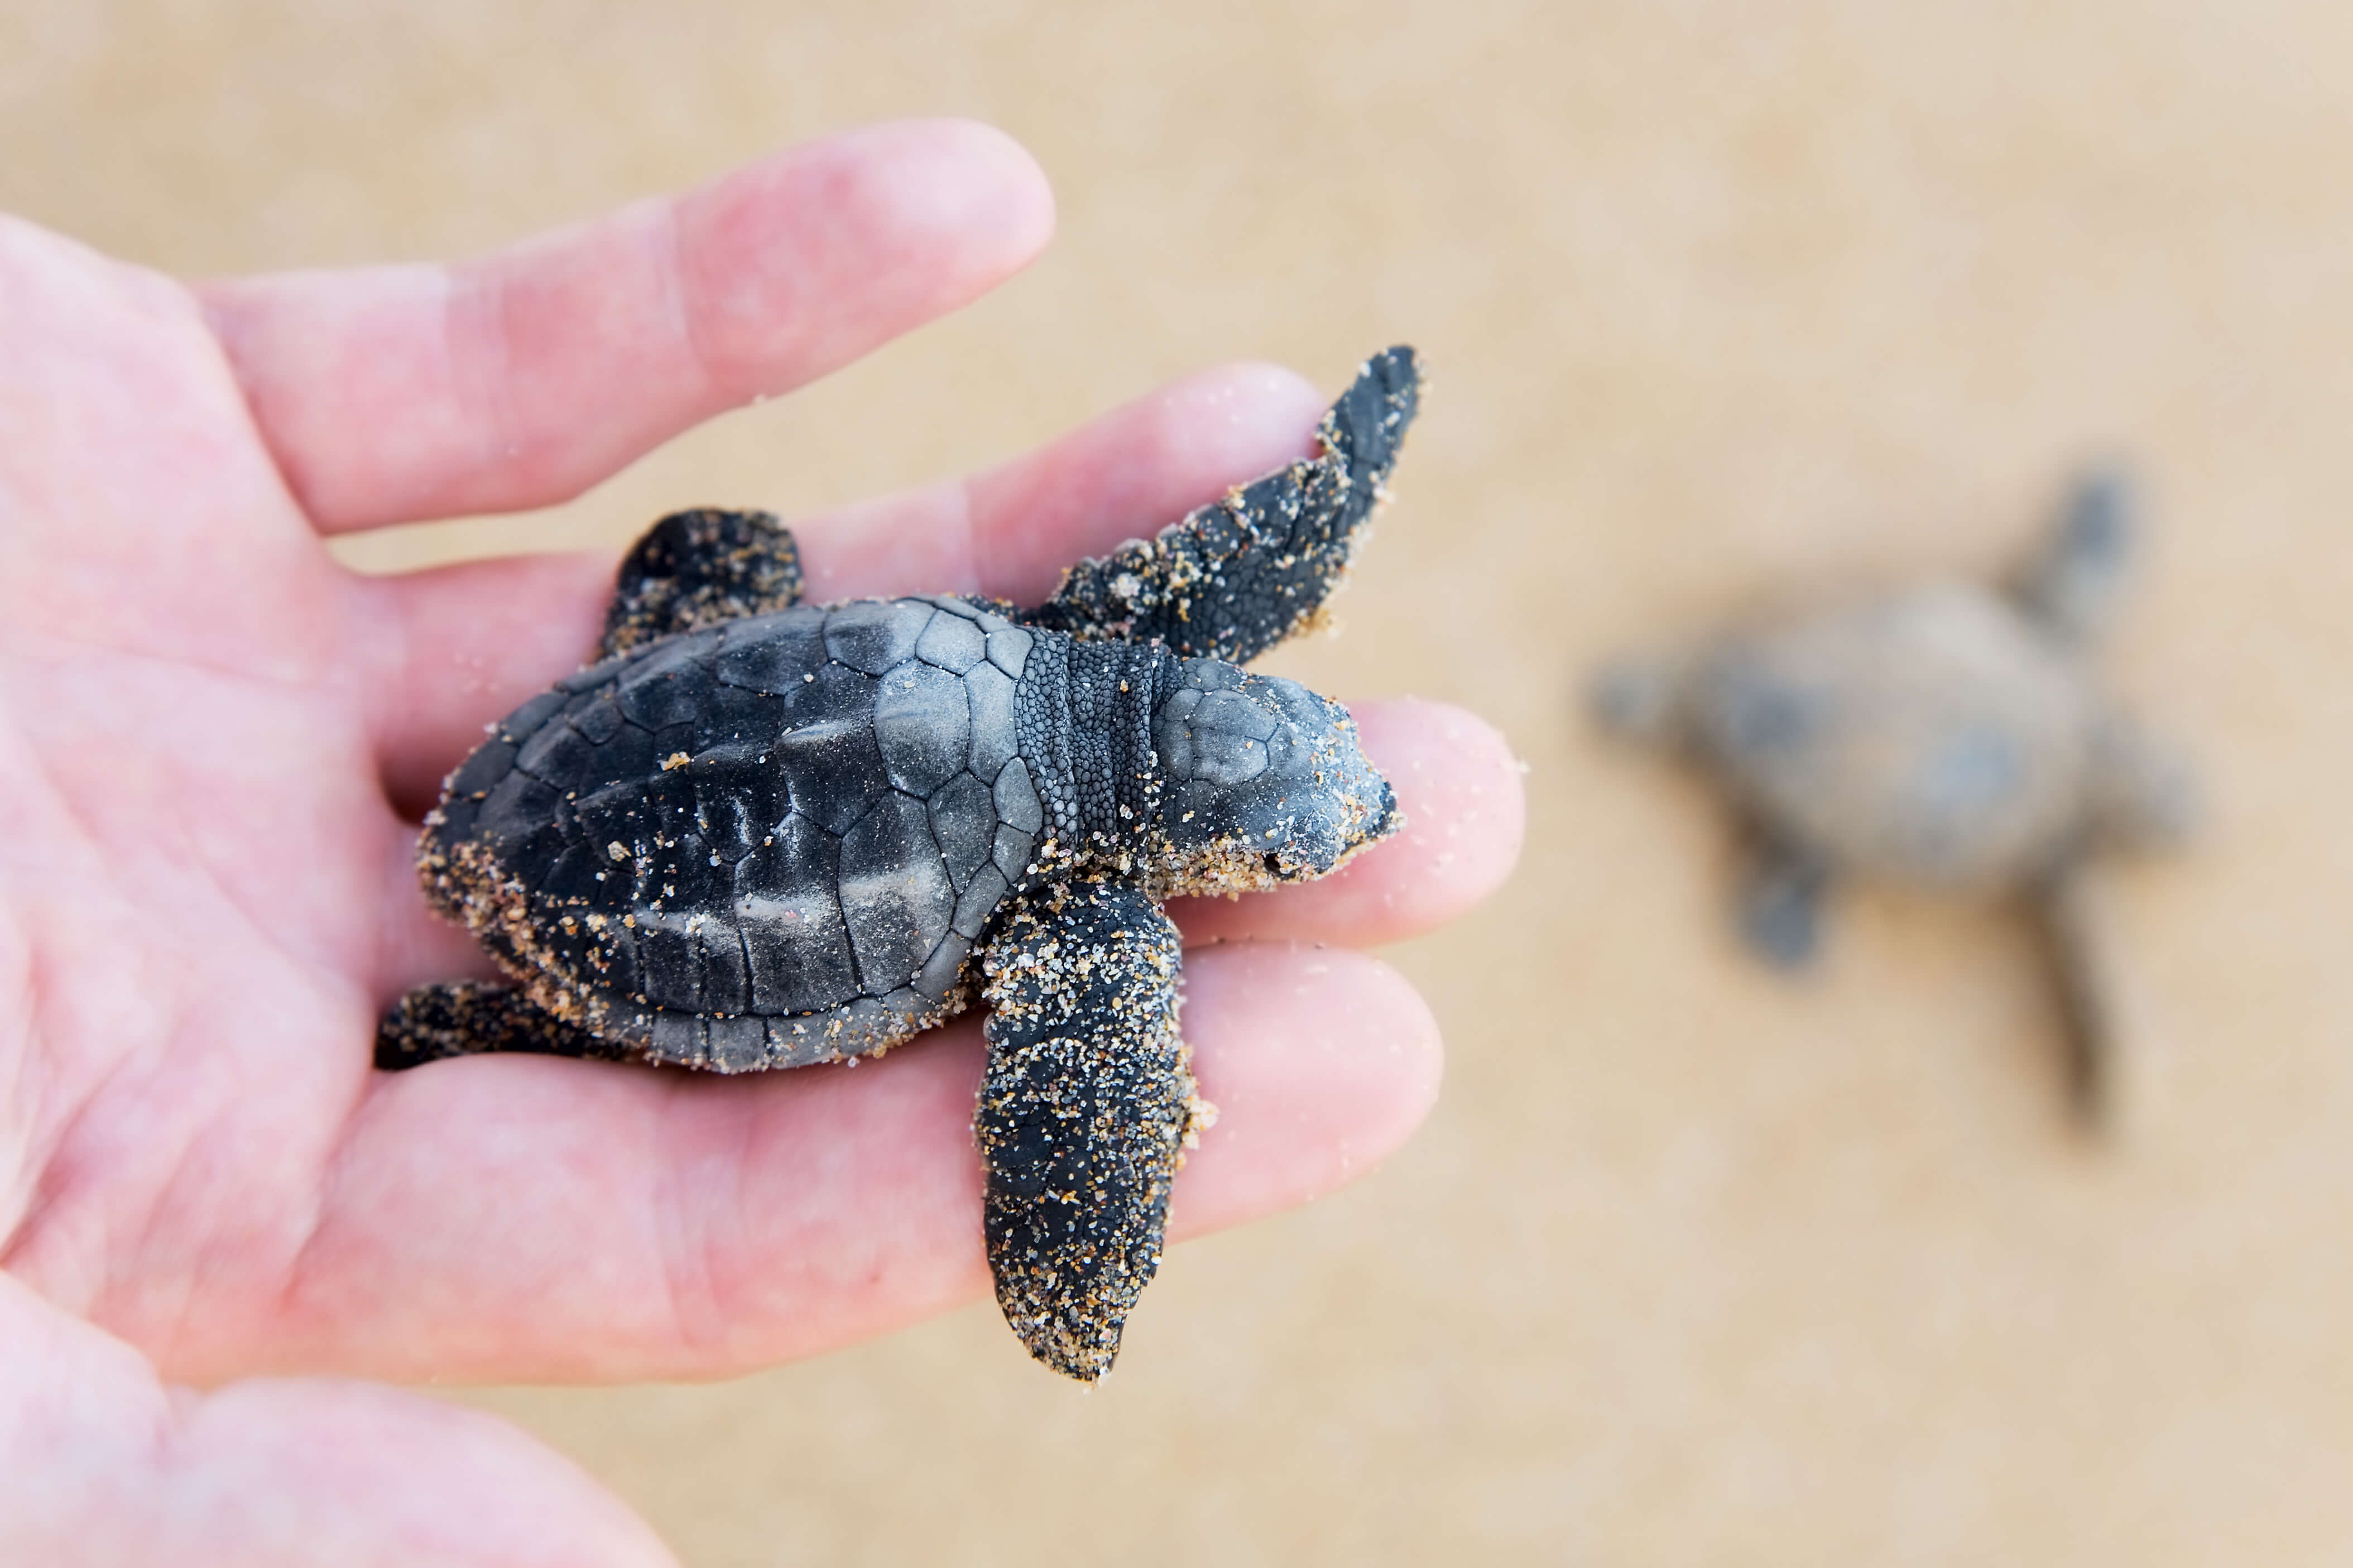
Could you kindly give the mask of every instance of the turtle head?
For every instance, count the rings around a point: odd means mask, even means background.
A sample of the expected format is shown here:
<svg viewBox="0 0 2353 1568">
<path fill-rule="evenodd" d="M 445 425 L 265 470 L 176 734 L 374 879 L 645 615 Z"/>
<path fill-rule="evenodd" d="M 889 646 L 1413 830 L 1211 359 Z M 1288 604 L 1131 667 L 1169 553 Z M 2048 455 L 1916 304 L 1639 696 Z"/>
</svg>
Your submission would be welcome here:
<svg viewBox="0 0 2353 1568">
<path fill-rule="evenodd" d="M 1292 680 L 1254 675 L 1216 659 L 1183 660 L 1181 683 L 1160 700 L 1152 718 L 1153 742 L 1166 784 L 1160 799 L 1160 837 L 1174 869 L 1172 892 L 1231 892 L 1322 877 L 1363 847 L 1403 826 L 1391 786 L 1361 753 L 1355 722 L 1345 709 Z"/>
</svg>

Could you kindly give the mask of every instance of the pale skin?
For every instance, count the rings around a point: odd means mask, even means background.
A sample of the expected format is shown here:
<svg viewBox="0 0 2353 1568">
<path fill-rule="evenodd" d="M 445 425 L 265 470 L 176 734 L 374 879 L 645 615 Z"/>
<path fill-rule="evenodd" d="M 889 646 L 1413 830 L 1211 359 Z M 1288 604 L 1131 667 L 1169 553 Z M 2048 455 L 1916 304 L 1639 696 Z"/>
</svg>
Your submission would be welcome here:
<svg viewBox="0 0 2353 1568">
<path fill-rule="evenodd" d="M 970 1019 L 871 1064 L 736 1079 L 543 1058 L 469 1058 L 390 1077 L 369 1067 L 376 1015 L 408 985 L 484 971 L 465 936 L 427 914 L 409 868 L 416 816 L 485 722 L 575 666 L 597 632 L 612 558 L 537 557 L 372 580 L 331 560 L 323 536 L 409 521 L 557 503 L 704 417 L 805 384 L 981 293 L 1036 255 L 1052 229 L 1051 196 L 1026 153 L 985 127 L 934 121 L 876 127 L 780 153 L 712 183 L 462 265 L 282 275 L 191 287 L 0 217 L 0 1561 L 655 1565 L 671 1560 L 646 1528 L 571 1465 L 490 1417 L 350 1378 L 575 1381 L 720 1376 L 853 1342 L 987 1293 L 971 1120 L 981 1045 Z M 1301 1202 L 1357 1175 L 1405 1139 L 1435 1097 L 1440 1044 L 1429 1012 L 1394 972 L 1352 950 L 1412 935 L 1467 910 L 1507 873 L 1521 833 L 1517 773 L 1493 731 L 1438 704 L 1360 704 L 1366 750 L 1392 779 L 1413 826 L 1327 882 L 1177 912 L 1191 942 L 1185 1024 L 1205 1093 L 1224 1111 L 1179 1179 L 1171 1232 L 1195 1235 Z M 795 524 L 815 599 L 921 589 L 1039 599 L 1069 560 L 1105 549 L 1303 451 L 1326 395 L 1287 371 L 1244 365 L 1196 374 L 997 468 Z"/>
</svg>

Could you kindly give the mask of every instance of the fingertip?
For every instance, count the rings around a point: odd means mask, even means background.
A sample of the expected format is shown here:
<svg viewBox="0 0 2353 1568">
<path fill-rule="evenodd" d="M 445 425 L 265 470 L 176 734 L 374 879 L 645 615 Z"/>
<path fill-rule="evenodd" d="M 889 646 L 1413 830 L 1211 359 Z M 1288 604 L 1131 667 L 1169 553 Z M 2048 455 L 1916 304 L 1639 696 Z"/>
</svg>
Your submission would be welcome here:
<svg viewBox="0 0 2353 1568">
<path fill-rule="evenodd" d="M 1235 362 L 1187 375 L 1141 402 L 1134 437 L 1137 456 L 1158 465 L 1166 473 L 1187 479 L 1198 497 L 1177 510 L 1176 516 L 1228 489 L 1310 454 L 1314 428 L 1329 400 L 1312 383 L 1286 367 L 1265 362 Z"/>
<path fill-rule="evenodd" d="M 1419 874 L 1415 900 L 1423 923 L 1437 924 L 1472 909 L 1501 888 L 1515 865 L 1524 842 L 1525 808 L 1522 765 L 1501 731 L 1476 714 L 1451 703 L 1408 697 L 1354 706 L 1364 752 L 1392 783 L 1408 821 L 1395 839 L 1369 853 L 1388 856 L 1392 876 L 1409 860 Z"/>
<path fill-rule="evenodd" d="M 1206 437 L 1222 430 L 1254 452 L 1274 449 L 1305 451 L 1306 438 L 1329 400 L 1309 379 L 1285 366 L 1264 361 L 1238 361 L 1211 367 L 1172 383 L 1156 399 L 1165 407 L 1182 414 L 1190 428 Z"/>
<path fill-rule="evenodd" d="M 1035 258 L 1050 242 L 1057 226 L 1057 205 L 1050 181 L 1034 155 L 1008 132 L 986 122 L 964 118 L 943 118 L 913 122 L 919 130 L 935 138 L 940 147 L 944 172 L 965 206 L 995 223 L 1009 271 Z"/>
<path fill-rule="evenodd" d="M 1036 160 L 1009 135 L 976 121 L 927 120 L 876 124 L 765 158 L 681 198 L 678 222 L 693 335 L 707 367 L 730 400 L 788 390 L 871 348 L 881 321 L 892 333 L 972 300 L 1030 262 L 1050 239 L 1056 217 L 1051 189 Z M 845 297 L 858 300 L 856 311 L 828 308 Z"/>
<path fill-rule="evenodd" d="M 1443 1076 L 1443 1044 L 1435 1018 L 1414 988 L 1387 964 L 1352 951 L 1253 942 L 1188 953 L 1185 1026 L 1202 1096 L 1219 1109 L 1177 1183 L 1171 1226 L 1180 1236 L 1206 1232 L 1309 1201 L 1361 1177 L 1404 1144 L 1434 1107 Z"/>
<path fill-rule="evenodd" d="M 1307 455 L 1326 398 L 1310 382 L 1284 366 L 1240 361 L 1194 373 L 1109 413 L 1048 447 L 976 477 L 966 486 L 980 590 L 1025 605 L 1050 595 L 1069 565 L 1161 529 L 1229 489 Z"/>
<path fill-rule="evenodd" d="M 1276 936 L 1369 946 L 1409 938 L 1460 917 L 1493 894 L 1508 878 L 1518 858 L 1525 835 L 1525 795 L 1520 763 L 1501 733 L 1476 715 L 1450 704 L 1414 698 L 1351 704 L 1363 752 L 1392 784 L 1406 821 L 1401 831 L 1366 849 L 1331 877 L 1234 899 L 1198 898 L 1176 900 L 1170 910 L 1191 942 Z"/>
</svg>

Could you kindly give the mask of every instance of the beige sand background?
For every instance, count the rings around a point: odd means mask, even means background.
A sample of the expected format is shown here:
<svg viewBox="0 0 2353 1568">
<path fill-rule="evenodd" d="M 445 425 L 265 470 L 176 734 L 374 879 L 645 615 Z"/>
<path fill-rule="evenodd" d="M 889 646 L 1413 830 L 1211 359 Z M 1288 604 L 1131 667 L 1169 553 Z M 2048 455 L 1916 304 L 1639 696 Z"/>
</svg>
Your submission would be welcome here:
<svg viewBox="0 0 2353 1568">
<path fill-rule="evenodd" d="M 10 0 L 0 11 L 0 205 L 128 256 L 189 273 L 463 253 L 712 173 L 776 144 L 902 112 L 977 114 L 1022 137 L 1060 187 L 1060 241 L 1000 295 L 802 396 L 719 422 L 557 512 L 364 542 L 368 563 L 624 537 L 670 503 L 720 498 L 802 511 L 981 464 L 1212 360 L 1271 356 L 1335 386 L 1365 351 L 1403 336 L 1426 348 L 1440 386 L 1336 637 L 1281 663 L 1342 694 L 1419 691 L 1469 704 L 1504 726 L 1531 766 L 1531 839 L 1518 879 L 1478 918 L 1392 955 L 1432 997 L 1452 1046 L 1447 1097 L 1424 1135 L 1373 1179 L 1313 1209 L 1182 1249 L 1140 1313 L 1118 1378 L 1089 1397 L 1029 1367 L 984 1306 L 882 1342 L 723 1385 L 481 1394 L 641 1506 L 695 1568 L 920 1563 L 2323 1563 L 2353 1544 L 2353 555 L 2343 514 L 2353 488 L 2353 19 L 2327 4 L 481 4 L 477 0 Z M 1771 594 L 1901 572 L 1995 567 L 2039 524 L 2068 465 L 2098 451 L 2141 460 L 2158 504 L 2154 559 L 2112 660 L 2116 681 L 2201 753 L 2215 809 L 2198 852 L 2109 883 L 2146 1026 L 2125 1135 L 2101 1149 L 2070 1136 L 2056 1096 L 2052 1013 L 2021 935 L 1985 914 L 1863 896 L 1841 910 L 1827 969 L 1799 986 L 1757 973 L 1727 940 L 1725 829 L 1695 788 L 1585 733 L 1568 695 L 1594 661 Z"/>
</svg>

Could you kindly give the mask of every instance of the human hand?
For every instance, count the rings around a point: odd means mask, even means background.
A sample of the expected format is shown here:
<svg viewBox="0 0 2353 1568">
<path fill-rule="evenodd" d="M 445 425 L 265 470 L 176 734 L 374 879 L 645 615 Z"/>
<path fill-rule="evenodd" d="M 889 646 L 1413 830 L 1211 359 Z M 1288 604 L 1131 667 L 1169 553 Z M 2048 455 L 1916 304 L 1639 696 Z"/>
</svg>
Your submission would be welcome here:
<svg viewBox="0 0 2353 1568">
<path fill-rule="evenodd" d="M 485 722 L 575 666 L 597 634 L 612 561 L 544 556 L 368 579 L 331 559 L 322 534 L 561 501 L 702 417 L 811 380 L 984 290 L 1032 257 L 1051 229 L 1050 197 L 1026 154 L 977 126 L 885 125 L 778 155 L 714 184 L 464 265 L 287 275 L 190 289 L 0 218 L 0 1561 L 648 1563 L 668 1560 L 645 1528 L 567 1464 L 488 1416 L 320 1373 L 394 1378 L 576 1380 L 717 1375 L 836 1346 L 936 1312 L 987 1290 L 971 1118 L 981 1043 L 969 1020 L 875 1062 L 741 1080 L 538 1058 L 478 1058 L 393 1076 L 369 1067 L 376 1016 L 408 985 L 485 971 L 465 934 L 427 914 L 410 866 L 417 815 Z M 1224 1113 L 1177 1181 L 1171 1235 L 1198 1233 L 1303 1200 L 1363 1171 L 1408 1135 L 1435 1094 L 1439 1043 L 1426 1010 L 1396 975 L 1347 948 L 1405 937 L 1461 912 L 1501 880 L 1518 846 L 1519 784 L 1493 731 L 1451 709 L 1399 702 L 1358 709 L 1366 750 L 1394 781 L 1412 826 L 1328 881 L 1176 913 L 1192 939 L 1184 1022 L 1204 1092 Z M 1040 599 L 1060 570 L 1304 451 L 1324 397 L 1287 372 L 1245 366 L 1198 375 L 988 473 L 795 523 L 812 600 L 922 589 Z"/>
</svg>

